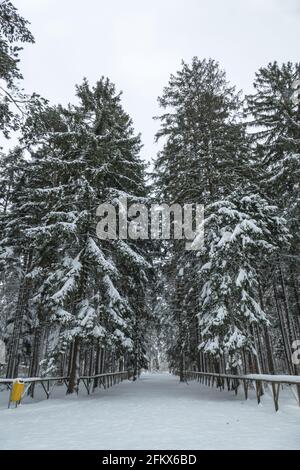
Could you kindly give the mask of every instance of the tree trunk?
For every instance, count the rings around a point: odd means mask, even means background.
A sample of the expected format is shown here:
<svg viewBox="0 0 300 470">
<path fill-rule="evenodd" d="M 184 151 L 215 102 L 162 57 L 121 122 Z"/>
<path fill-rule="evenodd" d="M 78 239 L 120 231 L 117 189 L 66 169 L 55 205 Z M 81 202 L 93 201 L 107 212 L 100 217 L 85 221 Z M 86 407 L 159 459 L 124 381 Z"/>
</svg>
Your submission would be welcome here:
<svg viewBox="0 0 300 470">
<path fill-rule="evenodd" d="M 28 302 L 30 285 L 26 277 L 31 267 L 32 253 L 30 252 L 24 254 L 24 274 L 20 284 L 17 304 L 15 316 L 14 323 L 13 331 L 8 356 L 8 363 L 7 368 L 6 377 L 11 378 L 17 377 L 20 357 L 20 351 L 19 351 L 21 339 L 24 317 Z"/>
<path fill-rule="evenodd" d="M 76 337 L 73 343 L 73 351 L 71 363 L 71 367 L 69 379 L 68 384 L 67 394 L 71 394 L 75 392 L 74 391 L 78 393 L 78 389 L 79 367 L 79 361 L 80 345 L 80 341 L 78 337 Z"/>
</svg>

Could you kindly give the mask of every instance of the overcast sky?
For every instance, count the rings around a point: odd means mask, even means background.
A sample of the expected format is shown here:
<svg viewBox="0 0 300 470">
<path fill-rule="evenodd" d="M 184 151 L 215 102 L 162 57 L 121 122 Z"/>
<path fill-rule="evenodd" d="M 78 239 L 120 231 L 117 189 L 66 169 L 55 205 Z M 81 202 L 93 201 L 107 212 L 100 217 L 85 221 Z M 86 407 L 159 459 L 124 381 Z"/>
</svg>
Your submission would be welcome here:
<svg viewBox="0 0 300 470">
<path fill-rule="evenodd" d="M 74 101 L 74 87 L 85 75 L 92 84 L 102 75 L 108 76 L 116 85 L 118 90 L 123 90 L 123 102 L 125 109 L 133 118 L 135 129 L 141 132 L 144 145 L 143 156 L 148 160 L 152 159 L 158 150 L 153 140 L 157 125 L 151 118 L 158 113 L 157 100 L 168 80 L 169 75 L 179 69 L 181 60 L 190 61 L 193 56 L 216 59 L 227 72 L 228 79 L 240 89 L 250 92 L 255 70 L 271 61 L 300 61 L 300 0 L 99 0 L 13 0 L 20 13 L 30 21 L 36 44 L 26 46 L 21 56 L 21 69 L 25 79 L 23 84 L 27 92 L 36 91 L 54 103 Z"/>
</svg>

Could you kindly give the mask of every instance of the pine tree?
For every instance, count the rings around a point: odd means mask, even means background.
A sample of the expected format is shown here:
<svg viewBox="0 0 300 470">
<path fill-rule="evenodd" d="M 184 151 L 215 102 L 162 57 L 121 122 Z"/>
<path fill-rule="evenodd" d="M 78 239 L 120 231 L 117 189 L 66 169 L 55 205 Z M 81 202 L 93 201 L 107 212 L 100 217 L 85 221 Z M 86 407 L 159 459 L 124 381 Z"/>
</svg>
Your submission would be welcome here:
<svg viewBox="0 0 300 470">
<path fill-rule="evenodd" d="M 28 21 L 21 17 L 12 3 L 8 0 L 1 0 L 0 5 L 0 78 L 3 82 L 3 86 L 0 87 L 1 94 L 0 97 L 0 129 L 7 138 L 10 130 L 14 130 L 18 127 L 20 114 L 23 113 L 22 108 L 25 97 L 18 88 L 17 82 L 22 78 L 19 68 L 19 54 L 22 49 L 19 43 L 33 43 L 34 39 L 28 28 Z"/>
<path fill-rule="evenodd" d="M 95 369 L 99 372 L 100 348 L 106 350 L 111 367 L 116 366 L 116 357 L 127 355 L 128 361 L 138 369 L 145 365 L 143 331 L 147 310 L 145 299 L 148 280 L 147 275 L 150 265 L 143 254 L 141 244 L 138 240 L 98 240 L 96 233 L 96 208 L 103 202 L 116 203 L 118 196 L 126 196 L 129 202 L 145 201 L 144 166 L 139 157 L 140 137 L 134 135 L 130 118 L 122 109 L 119 95 L 109 80 L 102 78 L 92 90 L 86 80 L 76 89 L 80 105 L 67 107 L 45 108 L 40 112 L 34 111 L 27 120 L 24 131 L 24 138 L 31 156 L 26 175 L 28 179 L 19 191 L 21 195 L 13 207 L 10 216 L 16 226 L 20 228 L 20 220 L 27 219 L 22 227 L 21 246 L 27 240 L 32 252 L 30 269 L 25 276 L 30 282 L 30 305 L 33 316 L 34 335 L 30 370 L 32 375 L 38 375 L 40 360 L 44 357 L 43 367 L 48 373 L 59 369 L 66 356 L 69 360 L 69 394 L 76 390 L 78 376 L 81 367 L 87 368 L 87 356 L 93 368 L 95 350 L 97 355 Z M 48 344 L 47 350 L 41 346 Z"/>
<path fill-rule="evenodd" d="M 285 352 L 286 365 L 292 374 L 296 369 L 291 363 L 291 343 L 299 336 L 300 316 L 298 290 L 300 275 L 298 267 L 299 240 L 298 223 L 300 211 L 299 206 L 300 144 L 300 109 L 299 92 L 296 87 L 300 76 L 300 64 L 290 62 L 280 65 L 275 61 L 262 68 L 257 72 L 254 83 L 255 93 L 247 97 L 248 110 L 250 122 L 254 128 L 253 136 L 255 145 L 254 150 L 254 160 L 258 170 L 258 184 L 279 208 L 280 213 L 286 218 L 291 236 L 289 247 L 278 255 L 271 277 L 274 296 L 273 301 L 277 315 L 277 322 L 280 326 L 282 344 Z"/>
<path fill-rule="evenodd" d="M 161 121 L 161 128 L 157 134 L 157 138 L 164 137 L 166 141 L 155 163 L 155 179 L 158 196 L 167 203 L 181 203 L 212 204 L 231 194 L 237 187 L 247 181 L 251 170 L 246 163 L 250 153 L 250 143 L 245 133 L 245 127 L 241 120 L 241 102 L 239 94 L 235 92 L 235 88 L 228 84 L 225 73 L 215 61 L 194 58 L 190 66 L 183 62 L 181 70 L 172 76 L 159 102 L 166 113 L 159 117 Z M 183 242 L 177 241 L 170 245 L 172 273 L 176 303 L 172 308 L 175 328 L 173 348 L 173 357 L 181 358 L 178 365 L 182 375 L 183 364 L 192 368 L 200 368 L 200 359 L 198 349 L 200 335 L 197 317 L 199 298 L 199 286 L 196 282 L 200 262 L 193 253 L 185 252 Z M 177 277 L 180 271 L 184 273 L 181 280 Z"/>
<path fill-rule="evenodd" d="M 227 358 L 227 367 L 234 369 L 242 364 L 242 354 L 246 351 L 258 356 L 255 341 L 255 334 L 257 329 L 262 329 L 270 323 L 258 300 L 259 271 L 256 260 L 273 257 L 279 247 L 288 242 L 288 233 L 284 219 L 280 219 L 277 214 L 278 209 L 256 194 L 245 195 L 245 192 L 237 191 L 225 199 L 207 206 L 204 223 L 205 227 L 205 244 L 200 256 L 201 267 L 199 271 L 200 291 L 199 320 L 201 336 L 200 350 L 207 354 L 211 355 L 215 363 L 223 357 Z"/>
</svg>

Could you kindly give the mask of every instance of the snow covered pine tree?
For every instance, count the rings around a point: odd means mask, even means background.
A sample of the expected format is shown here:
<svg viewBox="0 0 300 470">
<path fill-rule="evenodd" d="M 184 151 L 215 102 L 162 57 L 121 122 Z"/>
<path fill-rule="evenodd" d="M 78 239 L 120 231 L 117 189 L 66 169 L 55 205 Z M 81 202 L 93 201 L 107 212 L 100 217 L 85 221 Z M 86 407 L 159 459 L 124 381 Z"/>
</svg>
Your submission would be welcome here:
<svg viewBox="0 0 300 470">
<path fill-rule="evenodd" d="M 33 337 L 30 369 L 31 375 L 38 375 L 40 360 L 45 359 L 42 370 L 66 372 L 70 375 L 68 393 L 76 391 L 78 375 L 83 369 L 98 372 L 119 367 L 134 367 L 137 372 L 143 363 L 143 339 L 140 326 L 147 314 L 147 307 L 144 299 L 150 265 L 142 252 L 138 241 L 112 240 L 99 240 L 96 235 L 96 209 L 100 203 L 109 201 L 113 203 L 120 194 L 125 194 L 129 200 L 145 202 L 144 166 L 139 157 L 140 137 L 134 135 L 130 118 L 123 110 L 120 103 L 120 96 L 108 79 L 102 78 L 92 90 L 86 80 L 76 89 L 80 104 L 64 109 L 60 106 L 52 108 L 46 106 L 43 111 L 33 112 L 26 122 L 24 133 L 27 149 L 31 155 L 23 178 L 16 189 L 16 199 L 10 212 L 7 230 L 13 225 L 20 231 L 17 246 L 30 246 L 30 265 L 25 274 L 26 283 L 30 281 L 30 297 L 27 301 L 32 319 Z M 11 247 L 15 244 L 12 236 L 11 241 L 6 237 L 5 243 Z"/>
</svg>

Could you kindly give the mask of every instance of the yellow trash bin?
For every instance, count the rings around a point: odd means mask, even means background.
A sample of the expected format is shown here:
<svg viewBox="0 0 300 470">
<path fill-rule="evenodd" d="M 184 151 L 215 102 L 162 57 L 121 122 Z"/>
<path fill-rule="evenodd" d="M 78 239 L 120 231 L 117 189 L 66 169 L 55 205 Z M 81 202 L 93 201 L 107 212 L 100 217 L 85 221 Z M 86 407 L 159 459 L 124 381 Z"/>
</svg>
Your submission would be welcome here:
<svg viewBox="0 0 300 470">
<path fill-rule="evenodd" d="M 21 400 L 24 389 L 24 383 L 18 379 L 13 382 L 11 391 L 10 396 L 9 403 L 10 405 L 10 402 L 15 402 L 17 407 L 18 402 Z"/>
</svg>

